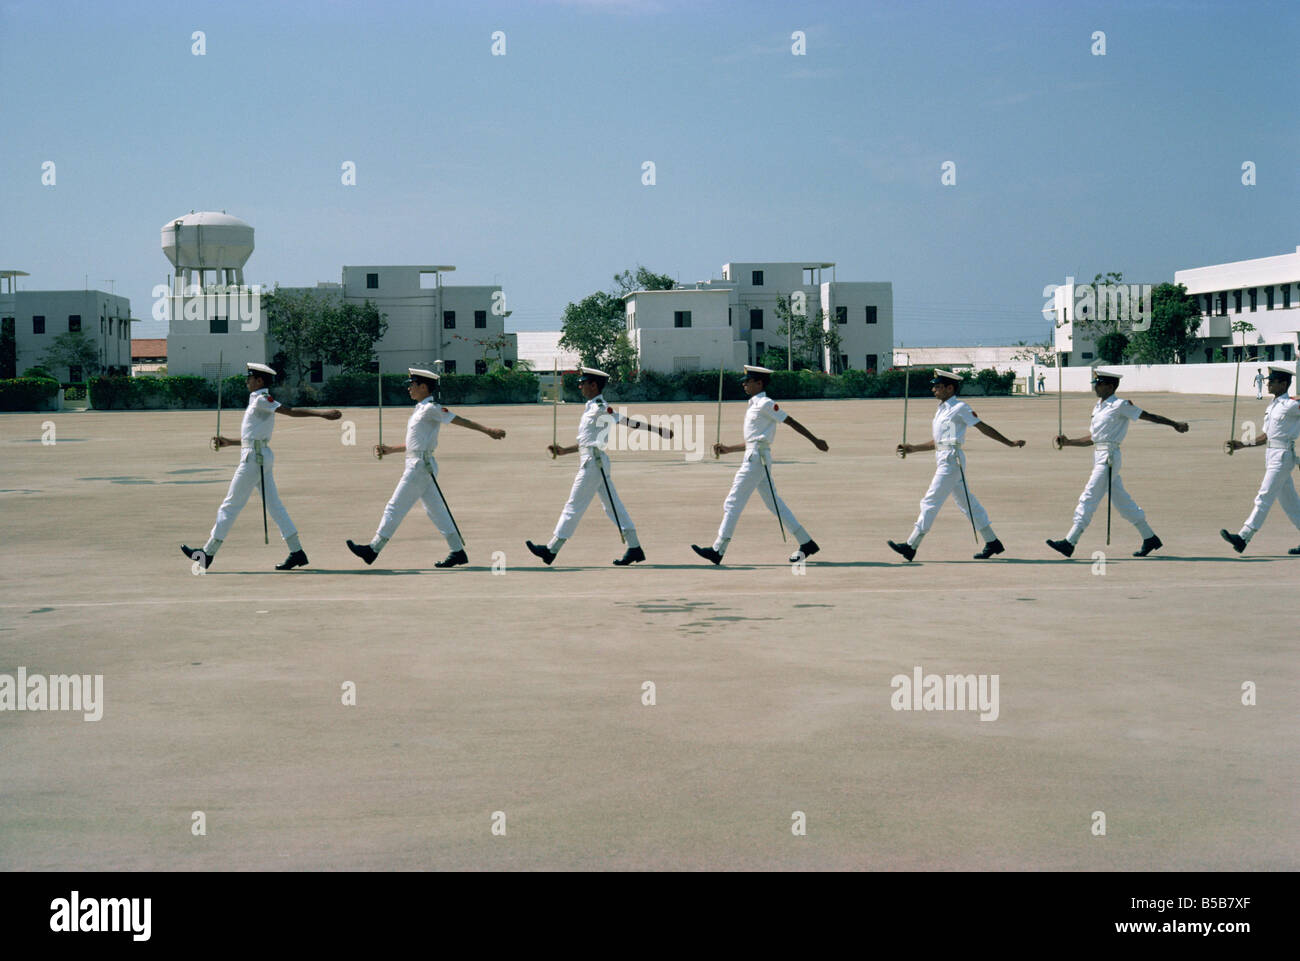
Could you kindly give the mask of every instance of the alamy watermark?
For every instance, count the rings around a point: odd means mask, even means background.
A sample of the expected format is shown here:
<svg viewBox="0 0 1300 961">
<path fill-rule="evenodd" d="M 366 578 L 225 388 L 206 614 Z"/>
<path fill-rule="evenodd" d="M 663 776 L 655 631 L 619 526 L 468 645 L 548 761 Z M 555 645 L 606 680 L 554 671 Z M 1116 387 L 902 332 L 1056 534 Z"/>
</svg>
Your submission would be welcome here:
<svg viewBox="0 0 1300 961">
<path fill-rule="evenodd" d="M 1050 284 L 1043 286 L 1042 295 L 1047 298 L 1042 309 L 1043 316 L 1061 326 L 1065 321 L 1083 324 L 1105 322 L 1117 325 L 1126 324 L 1133 333 L 1150 329 L 1152 310 L 1152 284 L 1099 283 L 1076 284 L 1073 277 L 1067 277 L 1064 285 Z"/>
<path fill-rule="evenodd" d="M 174 319 L 202 323 L 214 320 L 238 321 L 242 332 L 254 331 L 260 329 L 262 308 L 261 299 L 262 289 L 260 285 L 228 285 L 220 284 L 203 287 L 196 284 L 184 285 L 177 276 L 170 287 L 166 284 L 155 285 L 152 290 L 153 303 L 152 318 L 157 321 L 170 321 Z M 172 318 L 174 302 L 179 316 Z"/>
<path fill-rule="evenodd" d="M 626 407 L 620 407 L 616 416 L 610 407 L 596 419 L 599 430 L 595 446 L 605 450 L 630 451 L 683 451 L 687 461 L 700 461 L 705 451 L 705 428 L 703 415 L 655 415 L 651 416 L 629 415 Z M 629 420 L 649 425 L 649 431 L 628 427 Z"/>
<path fill-rule="evenodd" d="M 85 722 L 97 722 L 103 717 L 103 675 L 58 674 L 54 675 L 28 674 L 26 667 L 19 667 L 15 675 L 0 673 L 0 711 L 81 711 Z"/>
<path fill-rule="evenodd" d="M 981 674 L 951 675 L 924 674 L 920 665 L 914 667 L 913 675 L 897 674 L 891 680 L 892 695 L 889 702 L 895 711 L 980 711 L 980 721 L 996 721 L 1000 713 L 999 702 L 1000 674 Z"/>
</svg>

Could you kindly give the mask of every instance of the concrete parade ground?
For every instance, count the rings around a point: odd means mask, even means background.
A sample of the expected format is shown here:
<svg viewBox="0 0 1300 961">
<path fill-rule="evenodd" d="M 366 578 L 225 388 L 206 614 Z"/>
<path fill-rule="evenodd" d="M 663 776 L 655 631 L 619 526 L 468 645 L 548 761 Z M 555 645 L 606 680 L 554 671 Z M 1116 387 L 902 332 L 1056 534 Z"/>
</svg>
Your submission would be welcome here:
<svg viewBox="0 0 1300 961">
<path fill-rule="evenodd" d="M 1116 514 L 1109 548 L 1104 503 L 1070 561 L 1043 544 L 1064 536 L 1092 463 L 1091 449 L 1055 450 L 1056 397 L 970 398 L 980 416 L 1026 448 L 1014 450 L 969 431 L 967 478 L 1009 552 L 978 562 L 970 524 L 949 500 L 911 565 L 884 543 L 907 538 L 935 466 L 933 453 L 897 458 L 902 400 L 782 401 L 782 407 L 831 445 L 826 454 L 783 426 L 773 446 L 775 487 L 822 548 L 800 571 L 773 515 L 753 496 L 720 569 L 694 556 L 689 544 L 711 545 L 740 454 L 691 459 L 681 451 L 612 451 L 613 477 L 649 559 L 628 569 L 610 566 L 625 548 L 596 501 L 550 569 L 523 547 L 548 540 L 575 476 L 577 457 L 549 458 L 552 412 L 547 406 L 465 407 L 462 415 L 509 432 L 503 441 L 448 425 L 439 434 L 439 481 L 468 544 L 469 568 L 434 570 L 448 549 L 418 504 L 372 568 L 348 553 L 344 540 L 369 541 L 403 468 L 401 455 L 375 460 L 376 410 L 345 410 L 343 422 L 277 418 L 275 480 L 312 563 L 302 571 L 273 571 L 288 553 L 272 522 L 267 547 L 255 492 L 208 572 L 196 575 L 177 547 L 204 545 L 239 455 L 209 450 L 213 411 L 0 414 L 4 551 L 0 558 L 0 675 L 103 675 L 99 721 L 72 710 L 0 711 L 0 870 L 522 870 L 545 869 L 1294 870 L 1299 868 L 1296 611 L 1300 537 L 1279 505 L 1242 557 L 1218 537 L 1245 521 L 1264 471 L 1263 449 L 1224 455 L 1231 399 L 1134 393 L 1139 406 L 1192 425 L 1189 434 L 1137 421 L 1125 440 L 1123 478 L 1166 547 L 1137 560 L 1138 533 Z M 895 677 L 985 675 L 996 710 L 897 710 Z M 714 441 L 714 404 L 641 405 L 629 413 L 700 416 L 699 450 Z M 1065 433 L 1086 434 L 1094 397 L 1065 395 Z M 927 440 L 935 401 L 911 401 L 908 440 Z M 724 406 L 722 441 L 739 444 L 743 402 Z M 384 441 L 401 444 L 407 409 L 386 409 Z M 581 405 L 559 408 L 560 443 L 572 444 Z M 1266 401 L 1243 398 L 1237 418 L 1262 423 Z M 237 436 L 241 410 L 225 411 L 221 433 Z"/>
</svg>

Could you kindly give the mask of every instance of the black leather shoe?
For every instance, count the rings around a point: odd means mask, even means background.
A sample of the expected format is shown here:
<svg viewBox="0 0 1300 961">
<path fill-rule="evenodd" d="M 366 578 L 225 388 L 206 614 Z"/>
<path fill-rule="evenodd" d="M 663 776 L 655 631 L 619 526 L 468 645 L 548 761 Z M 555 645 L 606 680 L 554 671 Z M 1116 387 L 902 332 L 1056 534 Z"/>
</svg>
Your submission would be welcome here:
<svg viewBox="0 0 1300 961">
<path fill-rule="evenodd" d="M 904 542 L 900 544 L 892 541 L 888 541 L 888 546 L 893 550 L 904 557 L 908 562 L 912 561 L 916 554 L 916 549 Z"/>
<path fill-rule="evenodd" d="M 1162 547 L 1163 544 L 1159 537 L 1153 534 L 1150 538 L 1145 538 L 1141 545 L 1139 550 L 1133 553 L 1133 557 L 1143 557 Z"/>
<path fill-rule="evenodd" d="M 434 563 L 436 568 L 449 568 L 468 564 L 468 558 L 465 551 L 463 549 L 455 551 L 451 551 L 443 561 Z"/>
<path fill-rule="evenodd" d="M 213 557 L 200 549 L 193 549 L 185 545 L 181 545 L 181 549 L 187 558 L 192 562 L 196 560 L 195 555 L 201 555 L 204 569 L 209 568 L 212 561 Z"/>
<path fill-rule="evenodd" d="M 297 567 L 305 567 L 308 563 L 308 558 L 304 551 L 298 550 L 289 554 L 285 561 L 275 567 L 276 570 L 284 571 L 291 570 Z"/>
<path fill-rule="evenodd" d="M 551 565 L 557 555 L 549 550 L 548 546 L 542 545 L 536 545 L 530 541 L 526 541 L 526 545 L 528 550 L 543 561 L 547 565 Z"/>
<path fill-rule="evenodd" d="M 1234 551 L 1239 554 L 1243 553 L 1246 547 L 1246 541 L 1237 534 L 1231 533 L 1225 529 L 1221 529 L 1220 534 L 1223 539 L 1233 546 Z"/>
<path fill-rule="evenodd" d="M 626 566 L 636 562 L 641 562 L 647 560 L 643 551 L 640 547 L 633 548 L 629 547 L 621 559 L 614 559 L 613 564 L 619 566 Z"/>
<path fill-rule="evenodd" d="M 372 565 L 379 554 L 371 548 L 369 544 L 358 545 L 348 539 L 347 544 L 348 549 L 355 555 L 360 558 L 368 565 Z"/>
<path fill-rule="evenodd" d="M 716 566 L 721 564 L 723 556 L 711 547 L 700 547 L 696 545 L 691 545 L 692 549 L 697 555 L 710 561 Z"/>
<path fill-rule="evenodd" d="M 986 542 L 982 550 L 973 556 L 974 559 L 986 559 L 1005 552 L 1006 551 L 999 538 Z"/>
<path fill-rule="evenodd" d="M 1071 557 L 1076 547 L 1066 539 L 1058 540 L 1047 539 L 1046 544 L 1066 557 Z"/>
<path fill-rule="evenodd" d="M 811 540 L 801 545 L 798 551 L 790 556 L 789 563 L 797 563 L 818 552 L 820 549 L 814 540 Z"/>
</svg>

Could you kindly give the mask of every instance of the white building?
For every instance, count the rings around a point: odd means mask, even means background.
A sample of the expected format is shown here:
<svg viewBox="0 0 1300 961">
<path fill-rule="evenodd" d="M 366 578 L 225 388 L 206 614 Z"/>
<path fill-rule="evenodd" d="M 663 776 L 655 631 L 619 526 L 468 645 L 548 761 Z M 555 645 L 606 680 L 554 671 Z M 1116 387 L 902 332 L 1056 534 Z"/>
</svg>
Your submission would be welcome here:
<svg viewBox="0 0 1300 961">
<path fill-rule="evenodd" d="M 49 371 L 63 382 L 80 382 L 97 373 L 129 374 L 131 365 L 130 303 L 127 298 L 99 290 L 15 290 L 16 277 L 29 275 L 21 271 L 0 271 L 5 283 L 0 288 L 0 330 L 12 332 L 12 357 L 0 357 L 0 378 L 19 376 L 27 367 L 42 366 L 42 358 L 60 333 L 80 333 L 97 348 L 96 366 L 55 367 Z"/>
<path fill-rule="evenodd" d="M 793 306 L 814 319 L 820 308 L 825 328 L 834 325 L 842 341 L 838 358 L 823 354 L 822 369 L 833 372 L 851 369 L 881 370 L 892 364 L 893 321 L 892 286 L 889 282 L 840 282 L 823 279 L 823 271 L 834 268 L 833 262 L 726 263 L 721 277 L 670 291 L 637 291 L 625 296 L 628 337 L 638 349 L 641 369 L 667 371 L 757 363 L 768 348 L 787 349 L 786 337 L 777 333 L 780 323 L 776 308 L 780 299 L 791 298 Z"/>
<path fill-rule="evenodd" d="M 220 358 L 226 374 L 242 371 L 248 361 L 269 363 L 278 350 L 270 335 L 260 288 L 244 286 L 244 267 L 255 246 L 252 226 L 225 213 L 201 212 L 179 218 L 162 227 L 162 247 L 177 273 L 164 291 L 168 303 L 168 373 L 216 377 Z M 308 293 L 331 301 L 360 305 L 370 300 L 386 319 L 389 327 L 376 346 L 384 371 L 402 371 L 411 366 L 428 367 L 440 362 L 446 373 L 483 373 L 498 359 L 510 366 L 516 358 L 514 335 L 504 333 L 505 299 L 500 286 L 446 286 L 442 276 L 457 268 L 447 265 L 343 266 L 340 283 L 322 283 L 312 287 L 276 287 L 278 293 Z M 336 371 L 318 360 L 309 366 L 309 382 L 321 382 Z"/>
<path fill-rule="evenodd" d="M 1300 329 L 1300 249 L 1299 245 L 1294 253 L 1176 271 L 1174 281 L 1183 284 L 1201 305 L 1202 323 L 1197 335 L 1206 341 L 1197 360 L 1208 363 L 1217 360 L 1219 348 L 1226 348 L 1228 361 L 1241 360 L 1243 333 L 1233 334 L 1230 328 L 1234 322 L 1244 319 L 1257 329 L 1244 334 L 1246 358 L 1265 362 L 1290 361 L 1297 356 L 1297 333 Z"/>
<path fill-rule="evenodd" d="M 1257 330 L 1245 333 L 1245 358 L 1262 361 L 1289 361 L 1297 357 L 1300 325 L 1300 246 L 1295 253 L 1175 271 L 1173 283 L 1182 284 L 1201 308 L 1202 322 L 1196 335 L 1205 342 L 1187 359 L 1189 363 L 1209 363 L 1219 360 L 1219 349 L 1226 348 L 1228 361 L 1236 361 L 1242 354 L 1242 334 L 1233 334 L 1230 327 L 1240 319 L 1251 323 Z M 1084 301 L 1076 292 L 1076 284 L 1068 283 L 1057 288 L 1052 303 L 1056 323 L 1055 348 L 1062 353 L 1064 366 L 1086 366 L 1099 364 L 1094 338 L 1076 324 L 1078 305 Z M 1121 331 L 1131 337 L 1128 325 L 1121 325 Z M 1103 299 L 1100 293 L 1095 299 L 1100 309 Z"/>
</svg>

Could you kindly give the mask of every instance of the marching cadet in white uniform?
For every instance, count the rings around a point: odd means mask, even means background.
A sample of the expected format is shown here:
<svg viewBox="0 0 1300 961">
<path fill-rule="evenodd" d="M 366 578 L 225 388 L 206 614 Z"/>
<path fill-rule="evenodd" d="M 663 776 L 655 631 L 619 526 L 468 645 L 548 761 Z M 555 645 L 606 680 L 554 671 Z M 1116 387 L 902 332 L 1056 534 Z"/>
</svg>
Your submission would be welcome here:
<svg viewBox="0 0 1300 961">
<path fill-rule="evenodd" d="M 339 420 L 342 411 L 293 408 L 273 400 L 268 392 L 276 374 L 270 366 L 249 362 L 247 384 L 250 394 L 241 427 L 241 436 L 238 440 L 219 436 L 212 439 L 215 447 L 241 446 L 241 458 L 224 500 L 219 508 L 215 525 L 201 552 L 182 544 L 182 552 L 191 560 L 201 560 L 207 569 L 253 490 L 262 487 L 266 510 L 277 526 L 291 553 L 275 570 L 290 570 L 308 563 L 295 527 L 278 495 L 273 475 L 274 456 L 269 444 L 276 414 L 294 417 L 317 417 L 329 420 Z"/>
<path fill-rule="evenodd" d="M 550 566 L 565 542 L 572 537 L 593 496 L 598 496 L 606 514 L 619 528 L 627 544 L 625 556 L 612 562 L 616 565 L 625 566 L 646 560 L 635 527 L 614 486 L 610 474 L 610 460 L 604 449 L 613 426 L 621 422 L 631 429 L 654 430 L 663 437 L 673 437 L 672 431 L 665 428 L 653 428 L 648 424 L 624 417 L 605 402 L 602 393 L 610 375 L 594 368 L 580 367 L 579 388 L 586 402 L 578 430 L 577 444 L 567 447 L 549 444 L 546 449 L 556 456 L 580 453 L 579 468 L 569 495 L 551 539 L 545 546 L 526 541 L 528 550 Z"/>
<path fill-rule="evenodd" d="M 939 405 L 932 423 L 932 441 L 921 444 L 899 444 L 897 450 L 902 455 L 932 450 L 936 452 L 936 470 L 930 486 L 920 502 L 920 512 L 911 535 L 904 543 L 887 542 L 889 547 L 910 562 L 945 501 L 951 495 L 962 514 L 970 519 L 985 541 L 984 546 L 974 559 L 987 559 L 1006 550 L 990 524 L 986 510 L 969 491 L 964 470 L 966 460 L 963 449 L 966 428 L 973 426 L 985 435 L 1010 447 L 1025 447 L 1025 440 L 1011 441 L 985 422 L 964 402 L 955 398 L 963 377 L 947 370 L 936 370 L 929 386 Z"/>
<path fill-rule="evenodd" d="M 1290 367 L 1270 364 L 1267 388 L 1274 398 L 1267 409 L 1263 431 L 1252 446 L 1235 440 L 1230 441 L 1233 450 L 1266 445 L 1266 473 L 1254 503 L 1255 508 L 1237 535 L 1225 530 L 1220 531 L 1221 536 L 1232 545 L 1236 553 L 1242 553 L 1255 534 L 1260 530 L 1275 500 L 1279 500 L 1288 517 L 1296 527 L 1300 529 L 1300 497 L 1297 493 L 1291 471 L 1298 465 L 1294 446 L 1300 434 L 1300 401 L 1287 395 L 1293 376 Z M 1300 555 L 1300 545 L 1288 551 L 1292 555 Z"/>
<path fill-rule="evenodd" d="M 778 425 L 783 422 L 808 439 L 821 451 L 828 451 L 828 442 L 816 437 L 767 396 L 766 390 L 773 371 L 763 367 L 744 365 L 746 376 L 742 385 L 749 398 L 743 429 L 744 444 L 738 445 L 713 444 L 714 455 L 744 451 L 745 456 L 723 505 L 724 515 L 713 547 L 690 546 L 695 553 L 717 565 L 721 563 L 741 514 L 756 487 L 764 503 L 778 518 L 783 529 L 789 528 L 800 545 L 799 550 L 789 558 L 793 564 L 819 551 L 819 547 L 781 499 L 776 496 L 770 473 L 771 459 L 770 449 Z"/>
<path fill-rule="evenodd" d="M 437 445 L 440 425 L 449 423 L 481 432 L 494 439 L 506 437 L 505 430 L 485 427 L 453 413 L 435 401 L 433 394 L 438 385 L 440 375 L 425 369 L 409 368 L 408 393 L 416 405 L 408 421 L 404 445 L 375 445 L 376 456 L 406 452 L 405 470 L 384 512 L 376 534 L 368 545 L 347 541 L 348 549 L 370 566 L 394 535 L 403 519 L 417 500 L 422 501 L 428 516 L 447 541 L 450 553 L 443 561 L 434 563 L 436 568 L 448 568 L 469 563 L 463 540 L 436 481 L 438 467 L 433 455 Z"/>
<path fill-rule="evenodd" d="M 1047 545 L 1065 556 L 1070 556 L 1108 490 L 1114 506 L 1121 516 L 1135 526 L 1144 540 L 1133 556 L 1143 557 L 1164 545 L 1145 520 L 1145 514 L 1124 487 L 1120 475 L 1122 461 L 1120 448 L 1131 422 L 1138 419 L 1174 428 L 1179 433 L 1186 433 L 1190 426 L 1143 410 L 1130 401 L 1115 396 L 1122 374 L 1113 370 L 1096 368 L 1092 382 L 1098 401 L 1093 411 L 1088 435 L 1073 440 L 1061 434 L 1055 439 L 1058 446 L 1095 446 L 1093 469 L 1074 512 L 1072 527 L 1064 540 L 1046 540 Z"/>
</svg>

